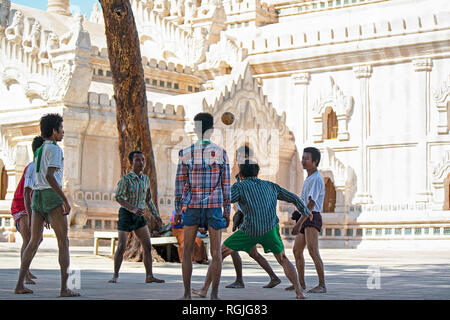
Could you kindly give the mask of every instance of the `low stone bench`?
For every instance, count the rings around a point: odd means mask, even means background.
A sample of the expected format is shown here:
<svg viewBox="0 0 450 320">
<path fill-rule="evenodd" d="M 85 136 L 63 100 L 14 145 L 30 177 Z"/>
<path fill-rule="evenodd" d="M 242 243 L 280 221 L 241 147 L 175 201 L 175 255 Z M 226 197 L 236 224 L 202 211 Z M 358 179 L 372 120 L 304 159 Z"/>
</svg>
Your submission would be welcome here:
<svg viewBox="0 0 450 320">
<path fill-rule="evenodd" d="M 111 255 L 114 255 L 115 249 L 115 244 L 118 239 L 118 232 L 94 232 L 94 247 L 93 254 L 98 256 L 98 246 L 99 240 L 111 240 Z M 151 245 L 168 245 L 173 244 L 176 246 L 178 246 L 177 238 L 173 236 L 167 237 L 151 237 Z M 206 247 L 207 257 L 209 254 L 209 243 L 210 245 L 209 237 L 201 238 L 204 243 Z M 170 248 L 168 254 L 169 256 L 169 260 L 171 255 Z"/>
<path fill-rule="evenodd" d="M 98 246 L 99 240 L 111 240 L 111 255 L 114 255 L 115 249 L 115 244 L 117 239 L 118 241 L 118 232 L 94 232 L 94 248 L 93 253 L 94 255 L 98 255 Z M 155 237 L 151 238 L 151 241 L 152 245 L 159 245 L 178 244 L 176 237 L 171 236 L 169 237 Z"/>
</svg>

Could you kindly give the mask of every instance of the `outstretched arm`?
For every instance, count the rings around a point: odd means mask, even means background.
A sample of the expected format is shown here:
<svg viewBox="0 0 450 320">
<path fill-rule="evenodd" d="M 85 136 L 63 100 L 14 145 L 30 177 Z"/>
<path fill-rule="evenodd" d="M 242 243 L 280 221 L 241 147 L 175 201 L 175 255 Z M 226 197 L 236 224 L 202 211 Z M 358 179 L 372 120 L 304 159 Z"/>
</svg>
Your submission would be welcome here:
<svg viewBox="0 0 450 320">
<path fill-rule="evenodd" d="M 278 193 L 277 194 L 277 199 L 280 200 L 290 203 L 294 204 L 298 210 L 298 211 L 302 213 L 303 215 L 308 216 L 310 215 L 310 210 L 298 196 L 275 184 Z"/>
</svg>

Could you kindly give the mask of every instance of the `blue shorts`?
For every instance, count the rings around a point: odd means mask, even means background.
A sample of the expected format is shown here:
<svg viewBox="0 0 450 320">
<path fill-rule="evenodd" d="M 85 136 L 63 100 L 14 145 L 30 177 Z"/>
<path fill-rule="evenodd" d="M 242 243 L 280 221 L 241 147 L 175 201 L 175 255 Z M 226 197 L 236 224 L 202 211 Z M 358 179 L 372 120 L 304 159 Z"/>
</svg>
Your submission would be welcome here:
<svg viewBox="0 0 450 320">
<path fill-rule="evenodd" d="M 226 227 L 226 221 L 222 213 L 222 208 L 187 208 L 185 213 L 183 222 L 185 226 L 189 226 L 198 225 L 201 227 L 207 228 L 209 226 L 217 230 L 222 229 Z"/>
</svg>

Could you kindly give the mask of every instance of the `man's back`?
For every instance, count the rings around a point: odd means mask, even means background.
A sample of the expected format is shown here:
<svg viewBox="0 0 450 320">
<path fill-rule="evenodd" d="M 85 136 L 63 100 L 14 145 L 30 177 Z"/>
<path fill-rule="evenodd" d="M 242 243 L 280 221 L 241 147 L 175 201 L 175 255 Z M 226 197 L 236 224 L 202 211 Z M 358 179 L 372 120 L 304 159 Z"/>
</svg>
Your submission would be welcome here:
<svg viewBox="0 0 450 320">
<path fill-rule="evenodd" d="M 176 206 L 183 205 L 192 208 L 213 208 L 222 207 L 225 203 L 229 203 L 230 183 L 230 175 L 228 158 L 224 149 L 217 145 L 208 141 L 208 143 L 196 143 L 187 148 L 183 149 L 179 154 L 179 161 L 176 180 L 176 185 L 175 196 Z"/>
</svg>

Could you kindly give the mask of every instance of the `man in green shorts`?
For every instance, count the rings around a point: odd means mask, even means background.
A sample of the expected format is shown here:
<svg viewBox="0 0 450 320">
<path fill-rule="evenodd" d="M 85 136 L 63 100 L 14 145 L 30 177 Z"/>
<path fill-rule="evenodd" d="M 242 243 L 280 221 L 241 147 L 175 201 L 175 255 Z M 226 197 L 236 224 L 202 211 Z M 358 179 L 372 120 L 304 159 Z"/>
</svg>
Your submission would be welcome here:
<svg viewBox="0 0 450 320">
<path fill-rule="evenodd" d="M 19 294 L 32 293 L 34 292 L 24 286 L 24 280 L 32 260 L 41 240 L 44 226 L 45 223 L 50 223 L 55 233 L 57 239 L 59 252 L 59 261 L 61 273 L 61 286 L 60 297 L 72 297 L 81 295 L 67 288 L 68 272 L 70 261 L 67 215 L 70 213 L 71 208 L 65 195 L 62 190 L 62 186 L 64 163 L 63 151 L 56 143 L 62 140 L 64 135 L 63 124 L 63 118 L 58 114 L 48 114 L 41 117 L 40 124 L 41 135 L 44 140 L 43 145 L 35 151 L 35 177 L 31 207 L 32 211 L 31 234 L 31 238 L 29 243 L 23 253 L 18 282 L 14 293 Z"/>
<path fill-rule="evenodd" d="M 241 208 L 245 218 L 243 223 L 239 230 L 226 239 L 222 246 L 222 259 L 229 255 L 234 251 L 246 251 L 248 254 L 258 244 L 262 245 L 265 253 L 272 252 L 278 263 L 282 266 L 287 277 L 295 287 L 296 297 L 300 299 L 305 297 L 302 292 L 295 268 L 285 255 L 283 242 L 282 242 L 279 230 L 279 220 L 276 213 L 277 200 L 281 200 L 294 204 L 299 212 L 303 213 L 300 223 L 305 221 L 310 212 L 301 199 L 294 194 L 269 181 L 261 180 L 257 178 L 259 171 L 259 165 L 246 160 L 244 164 L 239 165 L 241 181 L 234 184 L 231 189 L 231 203 L 237 202 Z M 203 287 L 199 290 L 192 290 L 193 293 L 202 297 L 206 296 L 211 280 L 209 273 L 208 273 Z"/>
<path fill-rule="evenodd" d="M 116 194 L 116 200 L 121 206 L 119 211 L 118 232 L 118 246 L 114 256 L 114 276 L 108 283 L 117 283 L 129 232 L 133 232 L 139 240 L 143 249 L 143 260 L 146 271 L 145 283 L 164 283 L 165 281 L 154 277 L 152 271 L 152 261 L 150 233 L 144 215 L 152 214 L 160 227 L 162 222 L 152 200 L 150 188 L 150 180 L 148 176 L 143 173 L 146 164 L 145 157 L 141 151 L 132 151 L 129 155 L 129 159 L 131 166 L 131 171 L 123 177 L 118 183 Z"/>
</svg>

